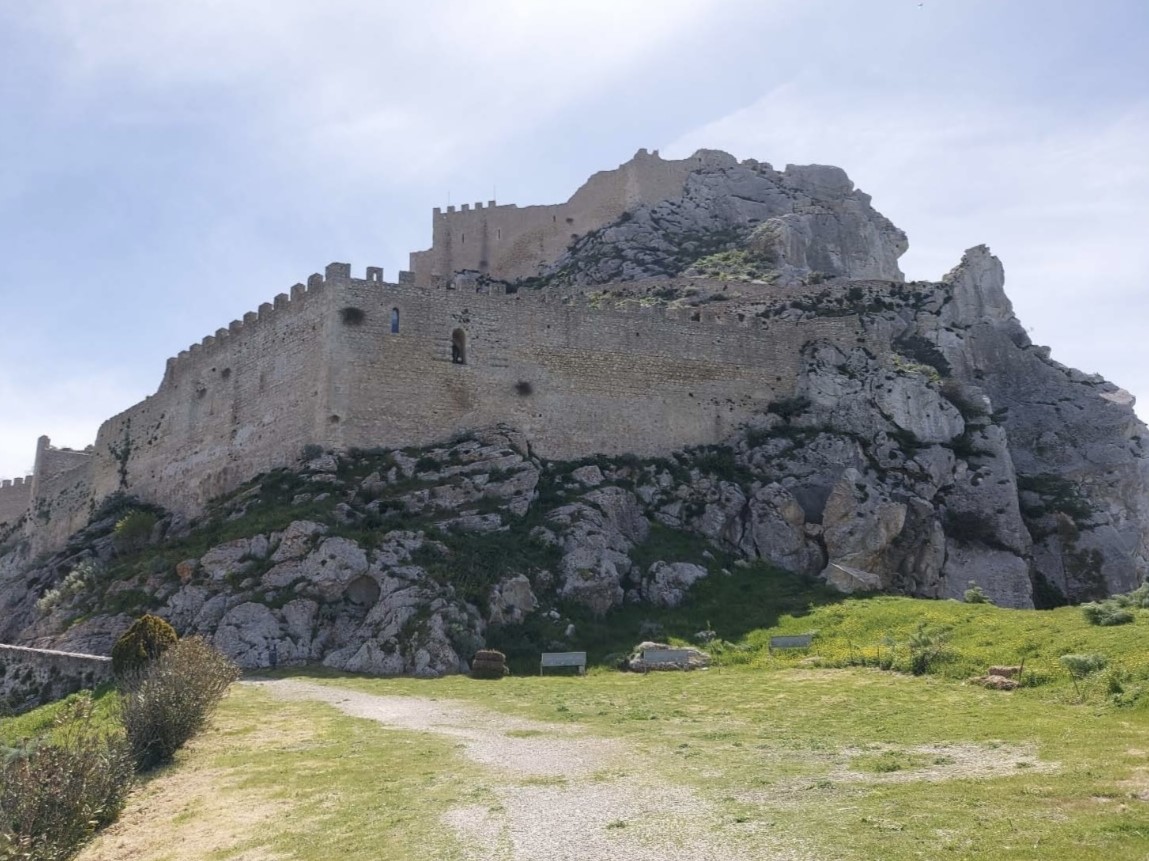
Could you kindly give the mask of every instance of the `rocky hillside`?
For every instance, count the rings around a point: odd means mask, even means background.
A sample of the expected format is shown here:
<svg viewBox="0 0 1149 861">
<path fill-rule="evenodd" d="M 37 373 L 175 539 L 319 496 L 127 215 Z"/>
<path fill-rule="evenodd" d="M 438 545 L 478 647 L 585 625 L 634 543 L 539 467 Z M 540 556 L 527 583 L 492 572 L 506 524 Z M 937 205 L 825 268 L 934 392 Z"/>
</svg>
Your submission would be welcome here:
<svg viewBox="0 0 1149 861">
<path fill-rule="evenodd" d="M 781 589 L 778 571 L 844 592 L 886 591 L 933 598 L 959 598 L 972 583 L 1003 607 L 1043 607 L 1129 591 L 1149 572 L 1149 431 L 1134 415 L 1131 396 L 1107 381 L 1064 367 L 1028 339 L 1005 294 L 1002 265 L 983 247 L 973 248 L 940 283 L 905 283 L 896 265 L 906 240 L 835 167 L 786 168 L 730 160 L 693 173 L 682 198 L 632 210 L 616 223 L 579 240 L 539 278 L 510 288 L 572 290 L 606 302 L 722 307 L 727 320 L 853 316 L 869 336 L 853 350 L 812 339 L 801 348 L 796 395 L 776 403 L 723 443 L 657 460 L 627 458 L 568 463 L 542 461 L 515 428 L 487 429 L 428 449 L 306 453 L 297 470 L 268 474 L 222 500 L 194 524 L 125 499 L 109 500 L 66 550 L 48 559 L 30 559 L 18 527 L 0 538 L 0 642 L 102 652 L 140 610 L 159 612 L 183 632 L 203 633 L 244 666 L 314 662 L 353 671 L 433 675 L 461 670 L 484 644 L 521 652 L 585 647 L 590 630 L 616 624 L 637 640 L 684 602 L 714 601 L 711 621 L 724 637 L 731 618 L 762 625 L 748 596 L 765 584 Z"/>
</svg>

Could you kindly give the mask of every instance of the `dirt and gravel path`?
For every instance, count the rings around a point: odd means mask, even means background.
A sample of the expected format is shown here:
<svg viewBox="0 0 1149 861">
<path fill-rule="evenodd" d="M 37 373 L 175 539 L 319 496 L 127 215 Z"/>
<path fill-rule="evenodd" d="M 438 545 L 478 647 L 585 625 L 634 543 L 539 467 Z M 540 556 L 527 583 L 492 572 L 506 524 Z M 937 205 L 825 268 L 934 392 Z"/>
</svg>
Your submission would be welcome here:
<svg viewBox="0 0 1149 861">
<path fill-rule="evenodd" d="M 252 682 L 278 698 L 324 701 L 353 716 L 375 720 L 388 727 L 444 735 L 459 740 L 464 755 L 488 769 L 497 803 L 454 808 L 443 818 L 456 831 L 474 859 L 505 861 L 731 861 L 804 857 L 789 847 L 775 846 L 770 834 L 749 835 L 741 824 L 736 838 L 730 823 L 688 787 L 670 783 L 652 772 L 641 756 L 618 741 L 596 737 L 575 726 L 514 719 L 464 702 L 372 695 L 297 679 Z"/>
</svg>

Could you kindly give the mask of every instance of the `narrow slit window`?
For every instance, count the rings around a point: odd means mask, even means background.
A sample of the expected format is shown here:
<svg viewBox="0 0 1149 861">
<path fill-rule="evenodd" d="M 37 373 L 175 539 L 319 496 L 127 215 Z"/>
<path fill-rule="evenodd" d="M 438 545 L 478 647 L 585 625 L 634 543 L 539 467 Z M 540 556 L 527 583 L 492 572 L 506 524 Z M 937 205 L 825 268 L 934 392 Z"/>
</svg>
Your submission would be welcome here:
<svg viewBox="0 0 1149 861">
<path fill-rule="evenodd" d="M 392 334 L 399 334 L 399 327 L 400 313 L 398 308 L 392 308 L 390 316 L 390 330 Z"/>
<path fill-rule="evenodd" d="M 451 352 L 452 362 L 456 364 L 467 364 L 466 351 L 466 333 L 461 329 L 455 329 L 452 334 L 451 342 Z"/>
</svg>

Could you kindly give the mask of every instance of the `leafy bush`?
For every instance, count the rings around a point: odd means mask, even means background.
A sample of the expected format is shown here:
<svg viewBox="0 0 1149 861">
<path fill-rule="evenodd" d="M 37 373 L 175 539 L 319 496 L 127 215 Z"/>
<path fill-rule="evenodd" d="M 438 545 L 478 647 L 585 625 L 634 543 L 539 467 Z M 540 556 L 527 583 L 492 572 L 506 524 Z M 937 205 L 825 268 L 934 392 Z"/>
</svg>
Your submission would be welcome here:
<svg viewBox="0 0 1149 861">
<path fill-rule="evenodd" d="M 79 700 L 76 708 L 69 710 L 68 725 L 60 727 L 50 743 L 32 743 L 11 753 L 0 767 L 0 858 L 27 861 L 60 861 L 72 857 L 94 832 L 114 821 L 122 808 L 132 783 L 132 759 L 123 735 L 96 731 L 90 722 L 91 702 L 88 698 L 86 710 Z"/>
<path fill-rule="evenodd" d="M 934 368 L 942 378 L 949 377 L 952 372 L 951 365 L 935 344 L 922 335 L 915 334 L 907 337 L 901 337 L 895 341 L 895 346 L 901 354 L 916 362 Z"/>
<path fill-rule="evenodd" d="M 146 663 L 156 659 L 179 640 L 175 630 L 162 618 L 148 614 L 136 620 L 125 634 L 118 639 L 112 649 L 113 672 L 119 678 L 139 672 Z"/>
<path fill-rule="evenodd" d="M 129 552 L 140 549 L 148 544 L 158 519 L 153 512 L 137 509 L 127 513 L 116 522 L 113 532 L 113 539 L 116 550 L 122 552 Z"/>
<path fill-rule="evenodd" d="M 977 604 L 993 604 L 985 594 L 981 587 L 973 581 L 969 581 L 969 587 L 965 592 L 963 597 L 964 603 Z"/>
<path fill-rule="evenodd" d="M 1109 660 L 1102 654 L 1090 653 L 1092 654 L 1070 654 L 1062 655 L 1059 659 L 1060 664 L 1069 672 L 1079 699 L 1082 698 L 1081 682 L 1085 681 L 1089 676 L 1105 668 Z"/>
<path fill-rule="evenodd" d="M 1081 609 L 1084 617 L 1090 624 L 1100 626 L 1114 626 L 1132 623 L 1135 619 L 1134 613 L 1130 610 L 1123 607 L 1113 599 L 1100 602 L 1093 602 L 1082 605 Z"/>
<path fill-rule="evenodd" d="M 486 649 L 476 652 L 471 664 L 471 677 L 477 679 L 501 679 L 507 674 L 506 657 L 504 653 L 494 650 Z"/>
<path fill-rule="evenodd" d="M 232 662 L 200 638 L 190 637 L 176 643 L 136 673 L 121 679 L 122 718 L 133 757 L 139 770 L 146 770 L 171 760 L 177 750 L 202 728 L 232 682 L 238 678 L 239 670 Z"/>
<path fill-rule="evenodd" d="M 908 640 L 911 663 L 911 672 L 915 675 L 922 675 L 928 672 L 935 661 L 944 654 L 949 632 L 943 628 L 929 630 L 925 621 L 921 621 Z"/>
<path fill-rule="evenodd" d="M 794 396 L 796 397 L 785 398 L 773 401 L 767 407 L 768 412 L 778 415 L 788 421 L 795 416 L 803 412 L 811 406 L 811 401 L 806 396 Z"/>
</svg>

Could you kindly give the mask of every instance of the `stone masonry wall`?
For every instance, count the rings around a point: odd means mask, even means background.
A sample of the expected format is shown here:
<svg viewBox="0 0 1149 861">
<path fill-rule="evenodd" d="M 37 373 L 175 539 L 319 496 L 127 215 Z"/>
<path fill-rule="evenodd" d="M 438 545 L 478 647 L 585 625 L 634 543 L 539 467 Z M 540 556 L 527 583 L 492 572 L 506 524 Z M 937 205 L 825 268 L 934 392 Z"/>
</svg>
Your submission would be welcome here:
<svg viewBox="0 0 1149 861">
<path fill-rule="evenodd" d="M 70 534 L 86 525 L 92 510 L 92 485 L 91 480 L 94 456 L 92 451 L 79 451 L 51 446 L 49 437 L 43 435 L 38 439 L 28 514 L 29 518 L 25 530 L 32 540 L 33 554 L 60 546 Z"/>
<path fill-rule="evenodd" d="M 717 443 L 775 399 L 793 395 L 803 343 L 821 338 L 850 347 L 866 339 L 855 317 L 824 318 L 799 322 L 751 320 L 741 324 L 710 308 L 592 307 L 588 299 L 519 292 L 511 295 L 375 284 L 355 279 L 332 285 L 346 304 L 363 310 L 363 320 L 333 340 L 340 376 L 331 396 L 327 444 L 337 448 L 428 444 L 465 430 L 504 422 L 525 432 L 537 453 L 548 458 L 576 458 L 598 453 L 664 454 L 685 446 Z M 465 348 L 465 365 L 452 362 L 452 343 L 460 336 Z M 397 311 L 400 331 L 392 332 L 392 317 Z"/>
<path fill-rule="evenodd" d="M 722 152 L 700 151 L 685 160 L 662 160 L 657 151 L 649 154 L 644 148 L 619 168 L 594 174 L 566 203 L 524 207 L 478 203 L 433 211 L 433 248 L 410 254 L 410 266 L 417 286 L 430 286 L 439 283 L 458 271 L 475 270 L 501 280 L 512 280 L 537 275 L 540 264 L 558 259 L 574 239 L 610 223 L 640 203 L 653 204 L 682 194 L 688 174 L 713 159 L 735 160 Z"/>
<path fill-rule="evenodd" d="M 91 689 L 112 678 L 111 659 L 107 657 L 78 654 L 5 645 L 0 645 L 0 702 L 20 710 L 56 700 L 82 689 Z"/>
<path fill-rule="evenodd" d="M 103 424 L 97 438 L 91 498 L 96 502 L 120 488 L 188 515 L 197 512 L 207 500 L 264 471 L 296 462 L 304 446 L 313 443 L 329 448 L 420 445 L 442 440 L 457 432 L 503 422 L 524 430 L 541 456 L 572 459 L 597 453 L 663 454 L 684 446 L 716 443 L 773 400 L 792 394 L 802 344 L 819 338 L 851 346 L 866 338 L 854 316 L 800 321 L 729 321 L 717 310 L 592 306 L 593 298 L 530 293 L 502 294 L 383 283 L 376 268 L 369 279 L 352 279 L 347 264 L 331 264 L 324 279 L 313 275 L 306 290 L 301 286 L 171 360 L 158 393 Z M 466 363 L 452 362 L 452 336 L 461 338 Z M 392 333 L 392 312 L 398 315 L 398 333 Z"/>
<path fill-rule="evenodd" d="M 32 483 L 31 477 L 25 478 L 20 477 L 13 480 L 5 480 L 0 483 L 0 525 L 15 523 L 28 511 L 31 499 Z"/>
<path fill-rule="evenodd" d="M 93 488 L 97 500 L 121 488 L 184 514 L 194 511 L 205 501 L 259 473 L 294 462 L 305 444 L 324 441 L 326 403 L 331 385 L 332 330 L 338 319 L 332 296 L 320 275 L 313 275 L 306 288 L 301 284 L 284 293 L 170 360 L 157 393 L 104 423 L 97 434 Z"/>
</svg>

